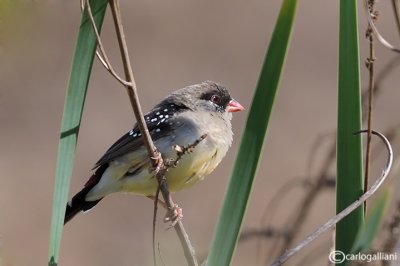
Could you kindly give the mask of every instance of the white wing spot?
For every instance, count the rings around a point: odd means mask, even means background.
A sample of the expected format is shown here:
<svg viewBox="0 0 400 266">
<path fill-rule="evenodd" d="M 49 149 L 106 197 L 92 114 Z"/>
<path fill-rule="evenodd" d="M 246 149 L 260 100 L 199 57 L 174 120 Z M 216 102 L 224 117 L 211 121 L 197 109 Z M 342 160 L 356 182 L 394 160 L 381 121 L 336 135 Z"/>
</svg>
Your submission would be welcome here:
<svg viewBox="0 0 400 266">
<path fill-rule="evenodd" d="M 169 110 L 167 109 L 162 110 L 165 112 L 166 112 Z"/>
<path fill-rule="evenodd" d="M 132 137 L 137 137 L 138 134 L 136 133 L 132 135 L 134 136 Z"/>
<path fill-rule="evenodd" d="M 165 118 L 161 120 L 160 123 L 163 123 L 166 119 Z"/>
<path fill-rule="evenodd" d="M 133 134 L 133 130 L 130 130 L 129 133 L 129 135 L 132 135 Z"/>
<path fill-rule="evenodd" d="M 161 131 L 158 127 L 156 130 L 156 132 L 160 132 Z"/>
<path fill-rule="evenodd" d="M 165 118 L 168 118 L 169 116 L 170 115 L 165 115 Z"/>
<path fill-rule="evenodd" d="M 157 112 L 156 115 L 159 115 L 160 113 L 161 112 Z"/>
<path fill-rule="evenodd" d="M 152 120 L 151 118 L 151 122 L 153 122 L 157 121 L 157 118 L 153 118 Z"/>
<path fill-rule="evenodd" d="M 165 116 L 161 115 L 160 114 L 159 118 L 163 118 Z"/>
</svg>

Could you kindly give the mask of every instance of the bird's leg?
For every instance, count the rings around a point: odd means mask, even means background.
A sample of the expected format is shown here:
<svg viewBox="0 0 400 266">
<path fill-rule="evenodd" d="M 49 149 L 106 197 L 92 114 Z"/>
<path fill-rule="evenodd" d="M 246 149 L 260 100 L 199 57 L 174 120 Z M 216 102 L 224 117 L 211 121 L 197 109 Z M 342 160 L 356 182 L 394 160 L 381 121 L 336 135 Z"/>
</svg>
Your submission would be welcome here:
<svg viewBox="0 0 400 266">
<path fill-rule="evenodd" d="M 171 227 L 175 226 L 177 222 L 181 221 L 183 217 L 183 213 L 182 208 L 180 208 L 177 204 L 173 203 L 173 207 L 169 208 L 165 202 L 159 199 L 158 200 L 158 204 L 159 204 L 164 208 L 168 211 L 167 212 L 164 218 L 164 222 L 171 222 Z M 155 197 L 153 196 L 146 196 L 150 199 L 155 200 Z M 172 202 L 172 199 L 169 200 Z"/>
<path fill-rule="evenodd" d="M 204 134 L 192 144 L 185 146 L 174 145 L 173 148 L 176 151 L 177 157 L 176 159 L 167 159 L 164 161 L 161 155 L 161 153 L 157 152 L 156 157 L 152 157 L 153 163 L 153 168 L 155 164 L 154 174 L 159 181 L 160 186 L 162 186 L 162 183 L 165 182 L 165 174 L 167 170 L 171 167 L 177 167 L 178 163 L 181 159 L 184 154 L 193 152 L 194 148 L 203 140 L 207 137 L 207 134 Z M 171 222 L 171 227 L 175 226 L 177 222 L 181 221 L 183 217 L 183 213 L 182 209 L 177 204 L 173 203 L 171 196 L 169 196 L 169 200 L 171 207 L 169 207 L 166 203 L 159 199 L 158 198 L 158 203 L 167 210 L 164 220 L 164 222 Z M 152 196 L 146 196 L 154 201 L 156 197 Z"/>
</svg>

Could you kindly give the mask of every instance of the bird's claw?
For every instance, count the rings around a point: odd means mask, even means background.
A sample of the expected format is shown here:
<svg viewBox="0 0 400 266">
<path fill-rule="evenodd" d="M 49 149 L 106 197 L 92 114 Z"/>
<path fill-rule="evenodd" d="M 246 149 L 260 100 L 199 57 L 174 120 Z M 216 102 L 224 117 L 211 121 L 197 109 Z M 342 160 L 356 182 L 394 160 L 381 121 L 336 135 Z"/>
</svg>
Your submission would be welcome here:
<svg viewBox="0 0 400 266">
<path fill-rule="evenodd" d="M 177 204 L 173 204 L 175 205 L 170 209 L 168 209 L 167 213 L 164 219 L 164 222 L 171 222 L 171 227 L 174 227 L 176 224 L 177 223 L 182 220 L 183 216 L 182 208 L 180 208 Z"/>
<path fill-rule="evenodd" d="M 156 165 L 155 169 L 153 170 L 154 174 L 155 175 L 156 175 L 160 172 L 164 165 L 161 153 L 157 152 L 156 155 L 156 157 L 151 157 L 151 159 L 155 161 Z"/>
</svg>

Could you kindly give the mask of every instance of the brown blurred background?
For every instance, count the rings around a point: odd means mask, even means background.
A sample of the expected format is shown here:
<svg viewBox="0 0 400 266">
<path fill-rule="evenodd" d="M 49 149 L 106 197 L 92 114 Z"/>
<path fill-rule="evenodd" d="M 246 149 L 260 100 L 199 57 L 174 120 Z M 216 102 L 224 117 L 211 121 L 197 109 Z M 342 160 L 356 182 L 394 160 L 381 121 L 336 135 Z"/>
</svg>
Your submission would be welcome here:
<svg viewBox="0 0 400 266">
<path fill-rule="evenodd" d="M 51 208 L 58 139 L 66 88 L 75 41 L 80 19 L 79 1 L 14 1 L 0 0 L 0 166 L 1 172 L 0 195 L 0 265 L 46 265 L 47 261 Z M 173 90 L 191 84 L 207 80 L 213 80 L 225 85 L 234 97 L 245 106 L 249 107 L 281 1 L 134 1 L 120 0 L 134 72 L 143 106 L 146 111 Z M 243 226 L 243 230 L 258 228 L 265 208 L 276 191 L 289 180 L 307 174 L 307 163 L 311 148 L 317 137 L 333 131 L 336 124 L 338 25 L 338 1 L 309 1 L 300 1 L 291 44 L 271 120 L 264 152 Z M 112 195 L 103 201 L 91 212 L 77 217 L 65 227 L 61 249 L 60 265 L 152 265 L 152 244 L 151 239 L 153 202 L 140 196 Z M 134 121 L 126 91 L 95 61 L 85 107 L 71 187 L 70 196 L 79 190 L 91 173 L 92 166 L 107 148 L 121 135 L 130 129 Z M 204 258 L 209 247 L 242 132 L 247 112 L 234 114 L 234 143 L 227 157 L 214 173 L 194 188 L 175 194 L 174 198 L 184 210 L 184 221 L 199 258 Z M 398 69 L 390 73 L 382 83 L 383 91 L 375 103 L 374 128 L 380 131 L 399 122 L 398 114 L 400 95 Z M 157 230 L 158 242 L 165 265 L 185 265 L 181 249 L 174 230 L 166 230 L 168 226 L 159 221 Z M 304 236 L 334 214 L 334 189 L 318 197 L 299 235 Z M 239 243 L 232 265 L 265 265 L 267 252 L 257 253 L 257 240 L 252 239 Z M 377 7 L 381 12 L 379 27 L 388 39 L 398 44 L 398 36 L 389 2 L 383 1 Z M 120 60 L 109 12 L 102 33 L 110 59 L 121 73 Z M 303 195 L 301 190 L 293 190 L 285 199 L 273 220 L 277 224 L 286 223 L 294 205 Z M 366 23 L 360 0 L 360 41 L 362 62 L 367 56 L 367 42 L 364 37 Z M 376 65 L 378 72 L 395 55 L 378 44 Z M 297 266 L 303 255 L 333 238 L 330 232 L 287 264 Z M 326 265 L 329 245 L 314 261 L 314 265 Z M 367 84 L 367 71 L 361 62 L 363 85 Z M 323 154 L 328 146 L 325 142 L 318 154 Z M 381 165 L 374 166 L 374 173 L 379 173 Z M 321 163 L 318 155 L 315 168 Z M 161 209 L 159 217 L 165 215 Z"/>
</svg>

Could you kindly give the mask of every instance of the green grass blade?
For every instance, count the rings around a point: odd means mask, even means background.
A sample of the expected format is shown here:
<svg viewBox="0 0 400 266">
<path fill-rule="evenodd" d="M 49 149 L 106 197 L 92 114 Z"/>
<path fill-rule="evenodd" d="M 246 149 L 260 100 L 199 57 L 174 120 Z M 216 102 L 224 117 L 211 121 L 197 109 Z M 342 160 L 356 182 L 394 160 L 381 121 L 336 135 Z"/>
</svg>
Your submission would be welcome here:
<svg viewBox="0 0 400 266">
<path fill-rule="evenodd" d="M 336 194 L 337 212 L 341 211 L 358 198 L 363 192 L 362 145 L 360 136 L 353 136 L 353 133 L 361 129 L 361 107 L 359 61 L 358 31 L 357 20 L 357 0 L 340 0 L 339 51 L 339 70 L 338 93 L 337 159 L 337 183 Z M 363 222 L 363 207 L 360 207 L 336 225 L 336 249 L 348 254 L 353 246 L 357 233 Z"/>
<path fill-rule="evenodd" d="M 368 214 L 365 222 L 361 229 L 358 233 L 354 244 L 352 248 L 352 253 L 364 252 L 369 250 L 376 235 L 382 223 L 388 204 L 392 190 L 389 188 L 384 190 L 371 207 Z"/>
<path fill-rule="evenodd" d="M 260 76 L 249 113 L 244 132 L 232 174 L 230 183 L 225 196 L 224 204 L 220 213 L 219 219 L 209 256 L 207 259 L 207 265 L 212 266 L 222 266 L 230 264 L 237 241 L 240 229 L 260 157 L 266 132 L 281 74 L 285 59 L 293 24 L 297 4 L 297 0 L 284 0 L 282 4 L 279 16 L 270 42 L 269 47 Z"/>
<path fill-rule="evenodd" d="M 73 166 L 76 145 L 84 103 L 92 66 L 96 47 L 96 39 L 89 20 L 85 11 L 82 17 L 78 38 L 75 49 L 70 77 L 69 79 L 67 93 L 65 101 L 58 152 L 55 183 L 53 199 L 52 216 L 49 251 L 49 265 L 57 265 L 65 212 L 66 205 Z M 92 11 L 98 28 L 102 26 L 108 1 L 106 0 L 91 0 Z"/>
</svg>

